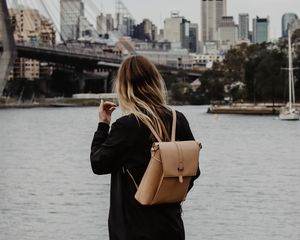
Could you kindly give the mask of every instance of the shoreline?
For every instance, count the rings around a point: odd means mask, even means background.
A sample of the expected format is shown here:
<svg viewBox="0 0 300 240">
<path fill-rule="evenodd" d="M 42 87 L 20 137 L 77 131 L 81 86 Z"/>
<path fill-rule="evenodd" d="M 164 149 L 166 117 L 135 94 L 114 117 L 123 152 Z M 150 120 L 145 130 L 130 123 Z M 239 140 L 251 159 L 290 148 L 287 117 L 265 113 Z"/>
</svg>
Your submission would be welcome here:
<svg viewBox="0 0 300 240">
<path fill-rule="evenodd" d="M 262 103 L 256 104 L 244 103 L 240 103 L 242 104 L 221 105 L 212 105 L 207 109 L 207 113 L 214 114 L 232 114 L 253 115 L 278 115 L 280 112 L 281 108 L 285 107 L 285 105 L 280 103 L 277 103 L 273 105 L 272 103 L 268 103 L 264 104 Z M 298 109 L 300 108 L 300 104 L 296 104 L 296 108 Z"/>
<path fill-rule="evenodd" d="M 22 102 L 14 99 L 0 99 L 0 109 L 19 109 L 42 108 L 52 108 L 75 107 L 88 107 L 99 106 L 100 100 L 103 99 L 107 101 L 111 101 L 117 103 L 117 99 L 110 96 L 105 97 L 97 98 L 53 98 L 37 99 L 34 101 L 26 101 Z M 209 114 L 231 114 L 254 115 L 278 115 L 281 108 L 286 105 L 277 103 L 273 105 L 269 103 L 264 104 L 262 103 L 257 104 L 245 103 L 239 103 L 241 104 L 221 105 L 212 105 L 208 107 L 207 112 Z M 300 103 L 296 104 L 296 109 L 300 109 Z M 177 105 L 170 103 L 173 105 Z"/>
<path fill-rule="evenodd" d="M 98 106 L 100 102 L 100 99 L 89 99 L 69 98 L 51 98 L 47 99 L 38 99 L 34 101 L 25 101 L 23 102 L 14 100 L 2 101 L 0 103 L 0 109 L 22 109 L 37 108 L 41 108 L 62 107 L 83 107 L 94 106 Z M 104 100 L 111 101 L 116 101 L 113 99 L 106 99 Z"/>
</svg>

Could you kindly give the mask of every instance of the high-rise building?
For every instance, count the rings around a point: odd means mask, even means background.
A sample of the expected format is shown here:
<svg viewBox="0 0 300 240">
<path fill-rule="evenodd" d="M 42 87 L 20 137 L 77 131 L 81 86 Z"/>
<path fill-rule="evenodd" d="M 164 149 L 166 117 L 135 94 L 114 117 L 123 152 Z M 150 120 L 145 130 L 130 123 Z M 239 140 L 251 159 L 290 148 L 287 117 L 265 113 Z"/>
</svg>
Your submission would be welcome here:
<svg viewBox="0 0 300 240">
<path fill-rule="evenodd" d="M 201 5 L 202 13 L 201 17 L 202 21 L 202 40 L 203 42 L 216 41 L 217 39 L 217 31 L 220 23 L 222 19 L 222 17 L 227 15 L 227 0 L 201 0 Z"/>
<path fill-rule="evenodd" d="M 103 13 L 99 13 L 101 14 L 98 17 L 97 15 L 96 22 L 96 28 L 98 33 L 101 34 L 106 34 L 107 32 L 106 17 Z"/>
<path fill-rule="evenodd" d="M 230 46 L 234 45 L 237 42 L 238 38 L 238 26 L 236 25 L 232 16 L 223 16 L 218 28 L 218 39 L 220 42 L 220 44 Z"/>
<path fill-rule="evenodd" d="M 238 35 L 239 40 L 249 40 L 249 14 L 243 13 L 244 14 L 239 14 L 239 24 L 238 33 L 239 37 Z"/>
<path fill-rule="evenodd" d="M 135 21 L 133 17 L 123 2 L 124 1 L 118 0 L 116 0 L 116 27 L 119 33 L 124 36 L 133 36 L 134 30 Z"/>
<path fill-rule="evenodd" d="M 194 52 L 194 53 L 198 52 L 199 48 L 198 44 L 199 40 L 198 35 L 199 33 L 198 24 L 194 23 L 191 23 L 189 29 L 189 48 L 190 52 Z"/>
<path fill-rule="evenodd" d="M 143 22 L 135 26 L 134 31 L 133 37 L 144 41 L 153 41 L 157 40 L 157 27 L 148 19 L 144 19 Z"/>
<path fill-rule="evenodd" d="M 179 15 L 179 12 L 175 11 L 170 13 L 171 14 L 170 18 L 166 18 L 164 22 L 164 39 L 169 41 L 172 43 L 172 47 L 177 48 L 184 48 L 188 49 L 189 47 L 189 29 L 190 21 L 187 20 L 183 17 Z"/>
<path fill-rule="evenodd" d="M 61 32 L 61 37 L 63 41 L 74 40 L 76 40 L 79 36 L 79 18 L 83 16 L 84 16 L 84 3 L 80 0 L 60 0 L 60 10 Z"/>
<path fill-rule="evenodd" d="M 292 24 L 296 19 L 297 21 L 298 17 L 295 13 L 285 13 L 282 17 L 282 37 L 288 37 L 288 28 L 289 24 Z"/>
<path fill-rule="evenodd" d="M 54 28 L 51 22 L 46 18 L 40 14 L 38 10 L 29 8 L 22 7 L 18 9 L 9 9 L 9 13 L 13 22 L 14 36 L 16 43 L 22 43 L 34 45 L 51 46 L 55 46 L 56 34 Z M 15 62 L 13 70 L 10 77 L 11 79 L 18 78 L 32 80 L 45 77 L 47 77 L 42 74 L 50 71 L 45 71 L 45 67 L 41 66 L 39 61 L 25 58 L 17 58 Z"/>
<path fill-rule="evenodd" d="M 269 17 L 265 18 L 261 18 L 257 17 L 254 19 L 253 20 L 253 42 L 255 43 L 259 43 L 268 42 L 269 40 Z"/>
<path fill-rule="evenodd" d="M 107 31 L 113 31 L 114 29 L 114 20 L 112 14 L 106 14 L 106 21 Z"/>
<path fill-rule="evenodd" d="M 113 18 L 111 14 L 107 14 L 105 15 L 102 13 L 101 12 L 99 16 L 97 16 L 96 25 L 98 34 L 105 34 L 111 31 L 113 31 L 114 25 L 114 23 Z"/>
</svg>

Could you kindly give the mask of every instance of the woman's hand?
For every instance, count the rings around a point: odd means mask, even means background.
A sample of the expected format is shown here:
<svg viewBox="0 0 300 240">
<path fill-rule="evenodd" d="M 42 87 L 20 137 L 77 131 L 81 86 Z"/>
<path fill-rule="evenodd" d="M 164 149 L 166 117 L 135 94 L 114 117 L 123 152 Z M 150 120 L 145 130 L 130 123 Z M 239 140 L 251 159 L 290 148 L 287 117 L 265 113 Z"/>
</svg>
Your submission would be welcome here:
<svg viewBox="0 0 300 240">
<path fill-rule="evenodd" d="M 111 117 L 112 113 L 116 108 L 116 104 L 115 104 L 111 102 L 104 102 L 102 99 L 99 106 L 99 122 L 103 122 L 104 123 L 110 124 L 111 121 Z"/>
</svg>

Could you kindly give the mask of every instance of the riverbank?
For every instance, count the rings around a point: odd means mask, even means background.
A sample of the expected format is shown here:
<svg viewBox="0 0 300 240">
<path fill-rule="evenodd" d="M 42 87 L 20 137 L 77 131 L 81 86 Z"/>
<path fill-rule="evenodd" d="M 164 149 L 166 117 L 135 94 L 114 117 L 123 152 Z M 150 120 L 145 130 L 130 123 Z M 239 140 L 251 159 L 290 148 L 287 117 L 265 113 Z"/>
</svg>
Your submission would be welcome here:
<svg viewBox="0 0 300 240">
<path fill-rule="evenodd" d="M 31 101 L 19 101 L 15 99 L 9 98 L 0 98 L 0 109 L 18 108 L 22 109 L 31 108 L 40 108 L 63 107 L 79 107 L 98 106 L 101 99 L 114 102 L 117 104 L 117 100 L 115 95 L 109 94 L 79 94 L 74 96 L 71 98 L 47 98 L 35 99 Z M 234 114 L 257 115 L 278 115 L 281 108 L 285 105 L 276 103 L 273 107 L 273 104 L 259 104 L 241 103 L 243 104 L 219 105 L 212 105 L 207 109 L 207 113 L 216 114 Z M 300 103 L 296 104 L 297 109 L 300 109 Z M 175 103 L 169 103 L 172 105 L 178 105 Z"/>
<path fill-rule="evenodd" d="M 278 115 L 279 113 L 281 108 L 285 106 L 286 105 L 277 103 L 273 105 L 272 103 L 260 104 L 256 104 L 244 103 L 242 104 L 221 105 L 213 105 L 208 108 L 207 113 L 218 114 L 235 114 L 256 115 Z M 300 108 L 300 104 L 295 105 L 298 109 Z"/>
<path fill-rule="evenodd" d="M 101 98 L 48 98 L 39 99 L 35 99 L 31 101 L 19 101 L 15 99 L 2 99 L 4 98 L 0 99 L 0 109 L 15 108 L 37 108 L 44 107 L 42 108 L 49 107 L 79 107 L 94 106 L 98 106 Z M 111 101 L 115 102 L 115 99 L 111 98 L 102 98 L 103 99 L 107 101 Z"/>
</svg>

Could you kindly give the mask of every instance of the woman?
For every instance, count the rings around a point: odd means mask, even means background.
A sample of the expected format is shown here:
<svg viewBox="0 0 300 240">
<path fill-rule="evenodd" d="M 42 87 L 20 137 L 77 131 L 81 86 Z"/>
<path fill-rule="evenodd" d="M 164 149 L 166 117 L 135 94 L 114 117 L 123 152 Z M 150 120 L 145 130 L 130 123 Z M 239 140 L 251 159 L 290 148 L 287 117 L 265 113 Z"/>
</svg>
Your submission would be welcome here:
<svg viewBox="0 0 300 240">
<path fill-rule="evenodd" d="M 116 107 L 113 103 L 101 101 L 99 109 L 99 121 L 98 128 L 93 138 L 90 157 L 92 169 L 95 174 L 111 174 L 110 210 L 108 223 L 110 240 L 157 240 L 162 239 L 183 240 L 185 237 L 180 204 L 169 204 L 150 206 L 143 206 L 134 199 L 136 188 L 130 176 L 124 169 L 128 169 L 139 185 L 151 157 L 150 149 L 155 139 L 147 126 L 152 126 L 163 141 L 169 141 L 170 137 L 172 118 L 172 112 L 166 104 L 164 83 L 156 67 L 145 58 L 141 56 L 132 56 L 123 61 L 119 69 L 116 81 L 116 89 L 121 110 L 126 114 L 113 123 L 109 132 L 111 116 Z M 182 113 L 177 111 L 176 140 L 194 140 L 187 120 Z M 197 175 L 193 180 L 199 176 L 200 170 Z M 190 187 L 194 184 L 192 180 Z"/>
</svg>

